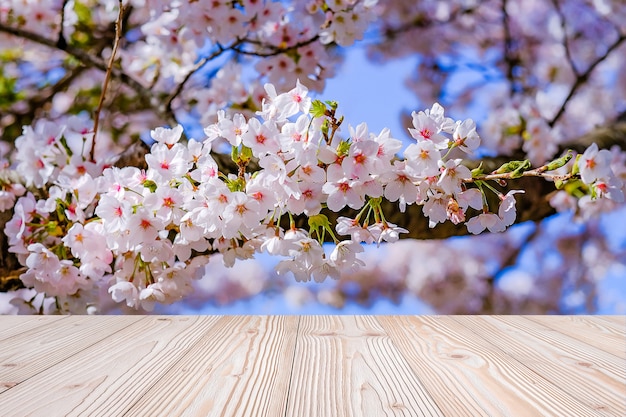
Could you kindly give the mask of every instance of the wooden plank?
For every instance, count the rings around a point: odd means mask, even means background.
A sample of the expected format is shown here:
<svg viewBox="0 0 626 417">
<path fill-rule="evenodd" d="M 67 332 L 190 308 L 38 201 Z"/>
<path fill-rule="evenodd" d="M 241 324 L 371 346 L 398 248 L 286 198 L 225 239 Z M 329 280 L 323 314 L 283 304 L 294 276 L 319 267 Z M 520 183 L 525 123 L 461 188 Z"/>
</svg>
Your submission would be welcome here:
<svg viewBox="0 0 626 417">
<path fill-rule="evenodd" d="M 21 333 L 27 332 L 32 329 L 49 325 L 49 323 L 66 318 L 67 316 L 14 316 L 0 316 L 0 344 L 7 339 Z"/>
<path fill-rule="evenodd" d="M 605 322 L 592 316 L 525 316 L 525 318 L 547 329 L 553 329 L 562 334 L 605 351 L 621 359 L 620 362 L 626 359 L 626 338 L 623 331 L 617 331 L 613 326 L 604 324 Z"/>
<path fill-rule="evenodd" d="M 626 329 L 626 315 L 616 315 L 610 316 L 606 315 L 604 316 L 593 316 L 600 320 L 613 324 L 615 329 L 619 332 L 625 333 Z"/>
<path fill-rule="evenodd" d="M 500 317 L 491 317 L 490 319 L 496 319 L 515 329 L 511 331 L 513 333 L 518 332 L 544 343 L 560 353 L 566 353 L 576 358 L 579 363 L 576 364 L 585 368 L 589 366 L 582 364 L 586 361 L 598 365 L 598 369 L 609 377 L 621 382 L 626 383 L 626 367 L 623 366 L 625 358 L 623 354 L 616 356 L 596 347 L 587 344 L 560 332 L 561 331 L 552 328 L 540 325 L 521 316 L 502 316 Z"/>
<path fill-rule="evenodd" d="M 575 416 L 592 416 L 596 413 L 539 376 L 477 335 L 470 319 L 467 326 L 461 326 L 449 317 L 441 316 L 395 316 L 379 318 L 383 327 L 410 363 L 414 371 L 424 382 L 427 389 L 446 416 Z"/>
<path fill-rule="evenodd" d="M 544 332 L 532 326 L 527 325 L 528 321 L 520 317 L 514 316 L 493 317 L 489 316 L 474 317 L 454 316 L 453 320 L 471 329 L 487 341 L 517 360 L 542 377 L 592 409 L 605 415 L 623 416 L 625 400 L 623 393 L 624 384 L 623 369 L 617 369 L 612 365 L 614 357 L 600 350 L 586 345 L 581 349 L 575 342 L 570 348 L 564 348 L 557 340 L 562 337 L 556 331 Z"/>
<path fill-rule="evenodd" d="M 205 334 L 217 318 L 181 317 L 160 317 L 156 316 L 135 320 L 133 324 L 111 334 L 54 366 L 43 371 L 0 395 L 3 416 L 44 416 L 57 415 L 72 416 L 76 415 L 103 416 L 122 415 L 134 403 L 194 344 Z M 111 317 L 112 321 L 102 317 L 89 319 L 94 327 L 101 327 L 98 323 L 107 323 L 110 327 L 128 323 L 134 317 Z"/>
<path fill-rule="evenodd" d="M 65 319 L 37 320 L 26 320 L 24 327 L 29 329 L 4 339 L 0 343 L 0 393 L 19 384 L 37 374 L 53 366 L 115 332 L 135 322 L 141 318 L 128 316 L 122 319 L 111 317 L 100 317 L 96 319 L 88 316 L 69 316 Z"/>
<path fill-rule="evenodd" d="M 160 378 L 124 416 L 283 416 L 285 407 L 299 317 L 294 316 L 239 316 L 222 318 L 211 331 L 204 334 L 202 339 L 189 350 L 179 362 Z"/>
<path fill-rule="evenodd" d="M 337 316 L 303 316 L 301 320 L 288 402 L 285 416 L 337 417 L 350 416 L 443 416 L 441 412 L 412 370 L 375 318 L 371 317 Z"/>
</svg>

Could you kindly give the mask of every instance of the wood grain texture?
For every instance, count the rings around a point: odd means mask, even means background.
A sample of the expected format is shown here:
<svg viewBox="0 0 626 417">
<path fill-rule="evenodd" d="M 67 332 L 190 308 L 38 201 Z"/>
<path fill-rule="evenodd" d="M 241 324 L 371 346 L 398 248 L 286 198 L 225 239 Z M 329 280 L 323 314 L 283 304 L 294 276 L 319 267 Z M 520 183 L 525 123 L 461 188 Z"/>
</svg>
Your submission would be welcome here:
<svg viewBox="0 0 626 417">
<path fill-rule="evenodd" d="M 530 370 L 523 364 L 493 346 L 469 327 L 461 325 L 449 317 L 427 317 L 382 318 L 383 325 L 412 364 L 413 368 L 424 380 L 431 395 L 448 416 L 590 416 L 595 415 L 591 410 Z"/>
<path fill-rule="evenodd" d="M 16 335 L 30 330 L 35 328 L 49 325 L 54 321 L 63 319 L 70 316 L 1 316 L 0 323 L 0 341 L 4 341 Z"/>
<path fill-rule="evenodd" d="M 463 317 L 455 316 L 454 320 L 473 329 L 478 335 L 519 362 L 591 409 L 605 415 L 623 417 L 625 400 L 622 389 L 626 383 L 624 379 L 624 358 L 616 362 L 611 355 L 590 346 L 573 342 L 569 346 L 564 340 L 565 336 L 553 330 L 543 331 L 536 326 L 528 325 L 528 320 L 518 316 L 496 317 Z"/>
<path fill-rule="evenodd" d="M 92 318 L 87 316 L 73 316 L 60 320 L 44 320 L 48 325 L 34 327 L 2 340 L 0 348 L 0 392 L 7 389 L 12 388 L 26 380 L 31 378 L 60 363 L 79 352 L 117 332 L 130 324 L 141 319 L 137 317 L 127 317 L 123 318 L 105 317 L 94 322 Z M 33 323 L 36 321 L 30 320 L 26 323 Z"/>
<path fill-rule="evenodd" d="M 626 323 L 622 328 L 621 333 L 617 328 L 610 324 L 608 325 L 602 320 L 593 319 L 588 316 L 528 316 L 526 318 L 536 323 L 535 325 L 540 324 L 546 328 L 552 329 L 562 334 L 575 339 L 587 345 L 590 345 L 603 350 L 618 357 L 623 356 L 626 351 L 626 337 L 624 337 L 624 331 L 626 331 Z"/>
<path fill-rule="evenodd" d="M 96 317 L 72 316 L 68 317 L 0 317 L 0 417 L 51 416 L 267 416 L 272 417 L 415 416 L 626 416 L 626 321 L 624 317 L 486 316 L 139 316 Z"/>
<path fill-rule="evenodd" d="M 443 415 L 409 365 L 374 318 L 347 316 L 306 316 L 301 319 L 286 416 L 393 416 L 397 415 L 414 416 L 439 416 Z"/>
<path fill-rule="evenodd" d="M 57 365 L 46 369 L 11 389 L 9 401 L 3 401 L 2 412 L 3 416 L 50 416 L 50 409 L 57 415 L 69 416 L 74 415 L 105 416 L 121 415 L 152 386 L 180 355 L 181 350 L 199 338 L 198 332 L 205 330 L 212 323 L 189 317 L 145 317 L 127 316 L 121 317 L 83 318 L 99 331 L 94 335 L 88 348 L 78 349 Z M 97 323 L 104 323 L 117 330 L 103 336 L 107 329 L 100 329 Z M 77 337 L 76 343 L 83 339 L 90 341 L 88 337 Z M 45 351 L 40 350 L 40 355 L 45 358 Z M 37 401 L 32 401 L 35 392 Z M 66 328 L 68 332 L 74 329 Z"/>
<path fill-rule="evenodd" d="M 279 416 L 283 413 L 287 397 L 288 382 L 292 364 L 298 317 L 280 317 L 240 316 L 221 318 L 214 328 L 202 335 L 202 339 L 141 398 L 124 416 Z"/>
</svg>

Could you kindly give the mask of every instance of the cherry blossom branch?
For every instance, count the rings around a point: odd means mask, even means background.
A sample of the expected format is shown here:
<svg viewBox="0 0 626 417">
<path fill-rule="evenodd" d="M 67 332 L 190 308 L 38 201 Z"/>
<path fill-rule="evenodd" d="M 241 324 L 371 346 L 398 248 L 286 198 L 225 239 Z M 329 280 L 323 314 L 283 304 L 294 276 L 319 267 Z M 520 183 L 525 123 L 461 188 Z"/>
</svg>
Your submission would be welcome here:
<svg viewBox="0 0 626 417">
<path fill-rule="evenodd" d="M 502 25 L 504 33 L 503 51 L 503 57 L 506 64 L 506 76 L 510 83 L 510 87 L 509 92 L 511 96 L 517 92 L 516 79 L 514 72 L 515 67 L 519 64 L 519 58 L 513 55 L 513 40 L 511 32 L 509 15 L 507 9 L 507 0 L 503 0 L 501 8 L 502 18 Z"/>
<path fill-rule="evenodd" d="M 599 57 L 582 73 L 578 75 L 568 94 L 556 114 L 548 123 L 549 127 L 553 127 L 564 113 L 567 105 L 573 96 L 575 95 L 579 88 L 583 86 L 597 66 L 601 63 L 626 40 L 626 34 L 620 34 L 614 43 L 609 46 L 604 54 Z"/>
<path fill-rule="evenodd" d="M 260 45 L 273 50 L 272 52 L 268 52 L 250 51 L 244 50 L 236 46 L 231 47 L 232 50 L 239 54 L 260 57 L 270 57 L 279 55 L 308 45 L 315 42 L 319 39 L 319 35 L 317 35 L 305 41 L 299 42 L 291 46 L 283 48 L 276 47 L 272 45 Z"/>
<path fill-rule="evenodd" d="M 460 16 L 473 13 L 477 9 L 478 5 L 474 7 L 462 8 L 458 8 L 453 11 L 446 20 L 436 20 L 428 19 L 427 17 L 419 15 L 413 20 L 395 28 L 383 28 L 382 33 L 383 37 L 388 40 L 392 39 L 397 35 L 415 29 L 422 29 L 434 26 L 442 26 L 453 22 Z"/>
<path fill-rule="evenodd" d="M 567 25 L 565 16 L 559 4 L 558 0 L 552 0 L 552 2 L 561 22 L 561 26 L 563 31 L 563 46 L 564 46 L 567 59 L 573 72 L 576 77 L 581 76 L 575 64 L 572 56 L 571 51 L 569 40 L 567 33 Z"/>
<path fill-rule="evenodd" d="M 173 92 L 166 98 L 164 108 L 166 112 L 173 114 L 172 108 L 172 104 L 175 99 L 179 96 L 183 89 L 185 85 L 194 74 L 202 68 L 209 62 L 218 57 L 227 50 L 232 49 L 237 45 L 241 43 L 241 40 L 237 40 L 231 47 L 225 48 L 219 44 L 217 45 L 218 49 L 210 55 L 199 60 L 196 64 L 187 74 L 184 78 L 177 86 Z"/>
<path fill-rule="evenodd" d="M 8 26 L 0 22 L 0 32 L 6 33 L 15 36 L 31 41 L 50 48 L 60 50 L 75 57 L 83 64 L 100 70 L 106 72 L 108 68 L 107 63 L 98 57 L 91 54 L 79 48 L 74 47 L 70 45 L 63 45 L 36 33 L 19 28 Z M 152 91 L 145 87 L 138 81 L 118 68 L 111 68 L 111 75 L 129 87 L 137 93 L 141 99 L 148 103 L 153 104 L 155 101 Z M 171 116 L 161 114 L 161 116 L 169 120 Z"/>
<path fill-rule="evenodd" d="M 571 173 L 559 175 L 546 173 L 547 169 L 547 165 L 535 169 L 522 172 L 517 174 L 512 172 L 504 173 L 482 175 L 472 178 L 464 179 L 463 183 L 475 183 L 479 181 L 501 181 L 512 180 L 523 177 L 538 177 L 554 181 L 566 181 L 574 177 L 575 175 Z"/>
</svg>

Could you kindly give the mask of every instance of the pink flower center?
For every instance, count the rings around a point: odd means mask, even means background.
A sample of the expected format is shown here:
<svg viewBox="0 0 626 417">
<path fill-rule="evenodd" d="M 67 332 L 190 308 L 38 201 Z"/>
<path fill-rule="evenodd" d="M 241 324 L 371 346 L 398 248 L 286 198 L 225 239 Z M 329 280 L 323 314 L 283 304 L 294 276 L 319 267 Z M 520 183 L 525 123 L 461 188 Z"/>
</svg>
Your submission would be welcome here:
<svg viewBox="0 0 626 417">
<path fill-rule="evenodd" d="M 347 182 L 343 182 L 338 185 L 338 188 L 341 192 L 346 193 L 350 190 L 350 186 Z"/>
<path fill-rule="evenodd" d="M 426 139 L 430 139 L 432 135 L 432 132 L 427 128 L 423 128 L 420 132 L 419 131 L 420 135 Z"/>
</svg>

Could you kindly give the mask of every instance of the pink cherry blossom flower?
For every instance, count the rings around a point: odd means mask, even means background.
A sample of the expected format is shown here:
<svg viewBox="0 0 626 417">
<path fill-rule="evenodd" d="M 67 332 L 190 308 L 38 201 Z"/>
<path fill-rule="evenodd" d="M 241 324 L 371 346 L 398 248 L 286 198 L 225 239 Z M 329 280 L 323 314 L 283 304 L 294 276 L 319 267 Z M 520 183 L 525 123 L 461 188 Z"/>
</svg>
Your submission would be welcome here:
<svg viewBox="0 0 626 417">
<path fill-rule="evenodd" d="M 462 122 L 457 122 L 453 135 L 454 144 L 466 153 L 470 154 L 477 149 L 480 143 L 480 137 L 477 135 L 475 122 L 471 119 L 467 119 Z"/>
<path fill-rule="evenodd" d="M 603 149 L 599 151 L 597 144 L 594 143 L 587 148 L 578 161 L 578 166 L 582 181 L 587 184 L 591 184 L 597 180 L 605 178 L 611 174 L 610 163 L 612 157 L 610 151 Z"/>
<path fill-rule="evenodd" d="M 125 201 L 121 201 L 111 196 L 106 194 L 102 195 L 96 208 L 95 213 L 102 221 L 106 233 L 113 233 L 126 228 L 126 223 L 132 211 L 132 209 L 129 203 Z"/>
<path fill-rule="evenodd" d="M 345 176 L 348 178 L 356 180 L 365 180 L 374 169 L 377 154 L 379 147 L 378 143 L 370 140 L 362 140 L 362 141 L 351 144 L 349 153 L 343 160 L 341 165 Z"/>
<path fill-rule="evenodd" d="M 386 183 L 384 191 L 384 197 L 391 202 L 399 201 L 399 208 L 401 212 L 405 211 L 407 203 L 412 204 L 417 201 L 418 189 L 414 179 L 405 170 L 405 162 L 396 161 L 394 164 L 393 170 L 388 172 L 385 179 Z"/>
<path fill-rule="evenodd" d="M 242 143 L 251 149 L 255 155 L 272 154 L 276 154 L 280 149 L 280 144 L 278 139 L 279 133 L 274 122 L 269 121 L 262 124 L 258 119 L 250 119 L 248 122 L 248 129 L 242 136 Z"/>
<path fill-rule="evenodd" d="M 150 131 L 150 136 L 158 143 L 163 144 L 171 148 L 173 145 L 179 141 L 183 132 L 183 128 L 180 124 L 172 128 L 158 127 L 155 129 Z"/>
<path fill-rule="evenodd" d="M 506 195 L 501 197 L 501 201 L 499 209 L 498 214 L 501 219 L 504 226 L 507 227 L 511 225 L 515 222 L 516 216 L 516 204 L 514 195 L 520 193 L 524 193 L 524 190 L 510 190 Z"/>
<path fill-rule="evenodd" d="M 336 182 L 327 182 L 322 186 L 322 191 L 328 195 L 326 204 L 331 211 L 338 211 L 347 205 L 354 209 L 358 209 L 362 207 L 364 203 L 364 198 L 359 189 L 359 183 L 355 181 L 345 178 Z"/>
<path fill-rule="evenodd" d="M 447 219 L 447 204 L 448 202 L 447 197 L 445 194 L 438 192 L 433 192 L 428 198 L 425 202 L 422 209 L 425 216 L 429 217 L 429 227 L 434 228 L 436 224 L 445 222 Z"/>
<path fill-rule="evenodd" d="M 139 292 L 137 288 L 133 283 L 126 281 L 119 281 L 114 284 L 108 289 L 108 293 L 111 294 L 111 298 L 116 302 L 120 302 L 125 301 L 128 307 L 137 307 L 139 304 Z"/>
<path fill-rule="evenodd" d="M 341 216 L 337 219 L 337 223 L 335 229 L 339 235 L 350 235 L 352 241 L 359 242 L 364 242 L 370 244 L 377 240 L 368 228 L 360 223 L 357 219 L 353 219 Z"/>
<path fill-rule="evenodd" d="M 624 203 L 624 198 L 623 183 L 616 176 L 612 175 L 607 179 L 598 180 L 592 185 L 598 198 L 606 198 L 611 200 L 617 203 Z"/>
<path fill-rule="evenodd" d="M 166 182 L 174 178 L 178 178 L 187 173 L 190 167 L 187 154 L 187 148 L 181 144 L 174 144 L 171 148 L 163 144 L 156 143 L 152 147 L 151 152 L 145 156 L 146 162 L 151 170 L 158 174 L 159 178 Z"/>
<path fill-rule="evenodd" d="M 461 191 L 461 184 L 463 179 L 471 178 L 471 173 L 468 167 L 461 165 L 461 159 L 447 160 L 446 162 L 440 161 L 439 165 L 442 172 L 437 184 L 446 194 L 453 194 Z"/>
<path fill-rule="evenodd" d="M 304 113 L 308 113 L 311 105 L 311 99 L 308 95 L 308 90 L 298 79 L 295 88 L 286 93 L 284 93 L 276 97 L 274 103 L 280 111 L 283 118 L 287 118 L 292 116 L 299 112 Z"/>
<path fill-rule="evenodd" d="M 477 216 L 471 218 L 466 224 L 468 231 L 473 234 L 478 234 L 487 229 L 491 232 L 503 232 L 506 228 L 503 221 L 499 216 L 494 213 L 482 213 Z"/>
<path fill-rule="evenodd" d="M 421 178 L 439 175 L 439 162 L 441 159 L 441 153 L 431 141 L 423 141 L 416 144 L 410 144 L 404 152 L 407 173 L 413 176 Z"/>
<path fill-rule="evenodd" d="M 383 222 L 385 223 L 380 224 L 380 232 L 377 241 L 378 245 L 379 244 L 384 241 L 390 243 L 398 241 L 400 237 L 400 233 L 409 233 L 409 231 L 392 223 L 388 222 Z"/>
<path fill-rule="evenodd" d="M 259 209 L 259 203 L 254 199 L 242 192 L 234 192 L 231 196 L 229 203 L 225 208 L 222 215 L 224 222 L 222 230 L 223 236 L 228 239 L 236 237 L 241 233 L 245 236 L 249 236 L 251 231 L 259 221 L 267 215 L 267 212 L 261 212 Z"/>
<path fill-rule="evenodd" d="M 432 118 L 423 112 L 412 112 L 412 120 L 414 128 L 408 128 L 410 135 L 419 142 L 422 141 L 431 141 L 437 149 L 447 149 L 449 139 L 440 133 L 441 131 L 441 126 Z"/>
</svg>

